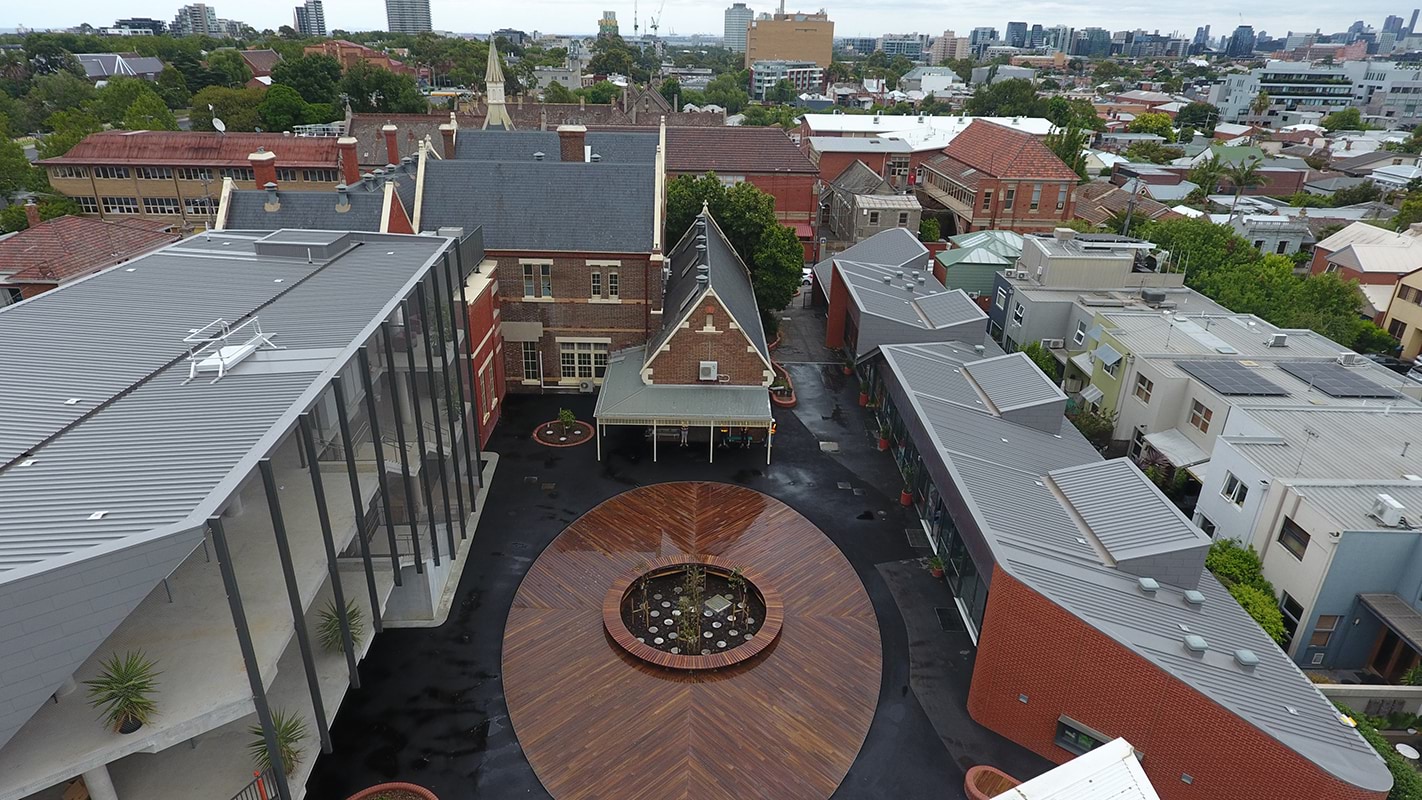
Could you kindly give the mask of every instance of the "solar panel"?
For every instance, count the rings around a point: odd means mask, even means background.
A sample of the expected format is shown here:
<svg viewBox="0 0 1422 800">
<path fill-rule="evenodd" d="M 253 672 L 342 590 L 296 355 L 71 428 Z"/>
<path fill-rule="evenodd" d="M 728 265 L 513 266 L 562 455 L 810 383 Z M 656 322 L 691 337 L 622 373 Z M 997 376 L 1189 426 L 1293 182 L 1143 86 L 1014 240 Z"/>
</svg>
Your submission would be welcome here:
<svg viewBox="0 0 1422 800">
<path fill-rule="evenodd" d="M 1176 361 L 1176 366 L 1221 394 L 1228 396 L 1287 396 L 1288 392 L 1272 382 L 1260 376 L 1256 371 L 1233 360 L 1219 360 L 1217 361 Z"/>
<path fill-rule="evenodd" d="M 1340 398 L 1396 398 L 1397 393 L 1366 378 L 1354 371 L 1334 362 L 1281 362 L 1279 368 L 1330 396 Z"/>
</svg>

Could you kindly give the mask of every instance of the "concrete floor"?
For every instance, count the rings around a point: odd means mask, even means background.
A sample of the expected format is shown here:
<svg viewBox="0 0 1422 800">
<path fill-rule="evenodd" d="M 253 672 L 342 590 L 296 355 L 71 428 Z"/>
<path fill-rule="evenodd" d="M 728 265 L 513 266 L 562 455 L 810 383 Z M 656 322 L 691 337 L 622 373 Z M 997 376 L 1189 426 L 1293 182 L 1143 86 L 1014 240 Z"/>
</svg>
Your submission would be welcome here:
<svg viewBox="0 0 1422 800">
<path fill-rule="evenodd" d="M 510 395 L 489 448 L 502 458 L 448 623 L 437 629 L 388 631 L 376 641 L 361 668 L 364 688 L 348 692 L 333 732 L 335 752 L 318 760 L 308 787 L 309 797 L 338 798 L 377 782 L 398 779 L 424 784 L 444 799 L 549 797 L 527 764 L 509 724 L 500 684 L 500 651 L 505 619 L 518 583 L 536 555 L 568 524 L 597 503 L 635 486 L 670 480 L 717 480 L 740 484 L 778 498 L 811 520 L 841 548 L 864 584 L 880 621 L 884 658 L 878 709 L 862 750 L 835 797 L 961 798 L 964 769 L 974 763 L 991 763 L 1025 780 L 1048 768 L 1047 762 L 976 725 L 961 706 L 969 677 L 960 661 L 935 665 L 940 680 L 910 682 L 910 664 L 936 664 L 932 648 L 911 656 L 910 634 L 879 566 L 918 558 L 903 531 L 916 521 L 897 504 L 899 481 L 890 457 L 876 451 L 865 412 L 856 406 L 857 385 L 834 367 L 799 362 L 790 366 L 801 405 L 792 411 L 776 409 L 778 427 L 772 466 L 764 465 L 764 450 L 719 451 L 712 466 L 702 448 L 662 448 L 655 466 L 638 431 L 616 431 L 604 440 L 604 461 L 597 463 L 593 445 L 557 450 L 531 443 L 527 431 L 565 406 L 590 420 L 594 399 L 575 395 Z M 802 362 L 814 362 L 815 316 L 787 313 L 806 347 Z M 913 643 L 933 642 L 932 632 L 915 631 Z M 923 708 L 934 708 L 937 719 L 931 722 Z M 945 590 L 937 606 L 952 603 Z"/>
</svg>

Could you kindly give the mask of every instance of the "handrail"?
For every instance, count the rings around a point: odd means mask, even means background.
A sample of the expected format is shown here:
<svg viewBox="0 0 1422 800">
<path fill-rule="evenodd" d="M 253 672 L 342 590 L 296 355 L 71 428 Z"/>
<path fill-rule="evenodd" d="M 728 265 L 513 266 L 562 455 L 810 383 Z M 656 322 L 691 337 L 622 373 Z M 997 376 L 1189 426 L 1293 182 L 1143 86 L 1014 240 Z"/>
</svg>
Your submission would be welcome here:
<svg viewBox="0 0 1422 800">
<path fill-rule="evenodd" d="M 232 800 L 272 800 L 278 796 L 277 786 L 274 771 L 270 768 L 264 771 L 253 773 L 254 777 L 253 781 L 232 797 Z"/>
</svg>

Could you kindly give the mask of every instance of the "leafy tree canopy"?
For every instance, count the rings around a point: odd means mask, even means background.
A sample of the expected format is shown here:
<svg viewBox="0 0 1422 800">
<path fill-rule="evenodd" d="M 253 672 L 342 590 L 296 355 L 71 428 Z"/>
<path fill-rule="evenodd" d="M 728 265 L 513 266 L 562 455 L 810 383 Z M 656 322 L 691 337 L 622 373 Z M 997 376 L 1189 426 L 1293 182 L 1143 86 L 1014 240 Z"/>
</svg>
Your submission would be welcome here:
<svg viewBox="0 0 1422 800">
<path fill-rule="evenodd" d="M 307 103 L 336 103 L 339 97 L 342 74 L 341 63 L 332 57 L 322 54 L 310 54 L 291 60 L 285 60 L 273 66 L 272 75 L 273 83 L 292 87 Z"/>
<path fill-rule="evenodd" d="M 173 131 L 179 130 L 176 117 L 157 94 L 150 89 L 139 94 L 126 111 L 122 120 L 123 127 L 128 130 L 150 130 Z"/>
<path fill-rule="evenodd" d="M 1167 144 L 1177 141 L 1173 122 L 1168 114 L 1156 112 L 1147 112 L 1137 115 L 1127 126 L 1128 132 L 1154 134 L 1162 137 Z"/>
</svg>

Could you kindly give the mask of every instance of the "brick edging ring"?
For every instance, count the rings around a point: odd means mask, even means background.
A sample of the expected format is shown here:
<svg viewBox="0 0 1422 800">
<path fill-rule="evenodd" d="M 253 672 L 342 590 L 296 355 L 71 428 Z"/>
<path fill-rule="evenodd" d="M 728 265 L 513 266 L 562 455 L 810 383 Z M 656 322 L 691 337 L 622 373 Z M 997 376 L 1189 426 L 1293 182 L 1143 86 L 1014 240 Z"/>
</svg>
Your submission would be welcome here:
<svg viewBox="0 0 1422 800">
<path fill-rule="evenodd" d="M 659 557 L 631 570 L 613 583 L 604 598 L 602 609 L 604 627 L 613 640 L 623 649 L 640 660 L 669 669 L 690 670 L 706 670 L 723 668 L 747 661 L 762 652 L 778 638 L 784 622 L 784 607 L 779 595 L 773 588 L 758 582 L 753 572 L 727 560 L 713 556 L 688 554 Z M 732 649 L 707 655 L 672 654 L 639 642 L 623 622 L 621 614 L 622 601 L 638 578 L 657 569 L 683 564 L 699 564 L 727 572 L 738 569 L 764 601 L 766 610 L 761 628 L 755 634 L 755 638 Z"/>
<path fill-rule="evenodd" d="M 351 796 L 346 800 L 364 800 L 378 796 L 380 793 L 399 790 L 416 795 L 424 800 L 438 800 L 437 796 L 428 789 L 414 784 L 401 782 L 391 782 L 370 787 Z"/>
<path fill-rule="evenodd" d="M 549 427 L 561 426 L 561 421 L 555 419 L 540 424 L 534 428 L 531 436 L 536 443 L 543 446 L 559 448 L 580 446 L 592 440 L 596 432 L 595 424 L 591 424 L 578 420 L 577 424 L 587 427 L 587 433 L 584 437 L 574 441 L 563 442 L 549 442 L 539 437 L 537 433 Z"/>
</svg>

